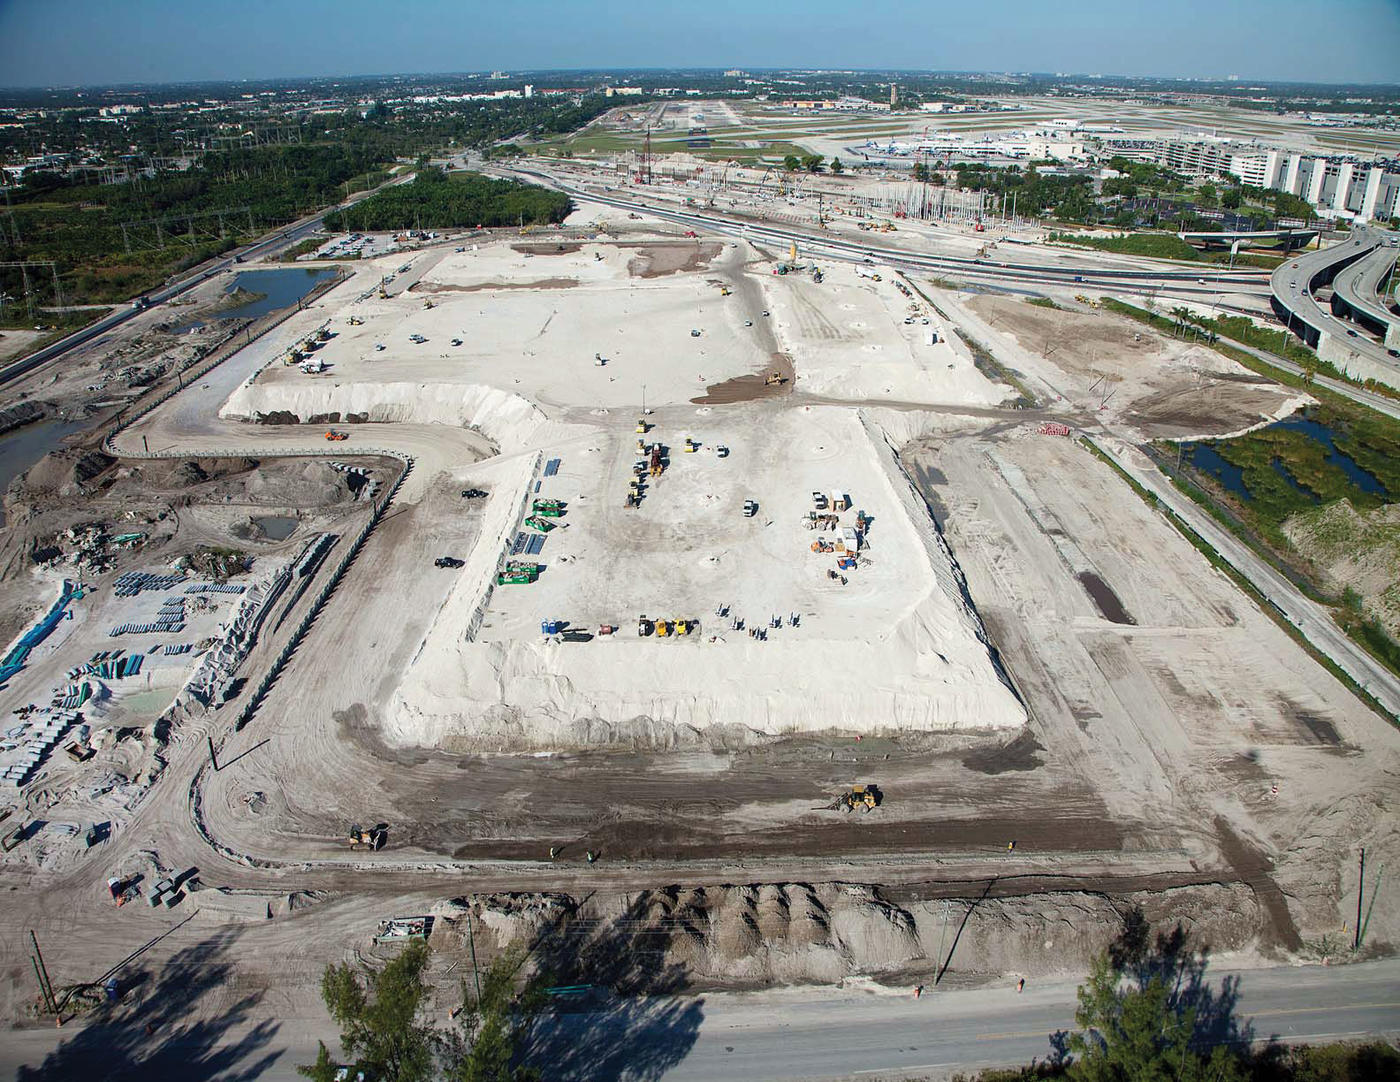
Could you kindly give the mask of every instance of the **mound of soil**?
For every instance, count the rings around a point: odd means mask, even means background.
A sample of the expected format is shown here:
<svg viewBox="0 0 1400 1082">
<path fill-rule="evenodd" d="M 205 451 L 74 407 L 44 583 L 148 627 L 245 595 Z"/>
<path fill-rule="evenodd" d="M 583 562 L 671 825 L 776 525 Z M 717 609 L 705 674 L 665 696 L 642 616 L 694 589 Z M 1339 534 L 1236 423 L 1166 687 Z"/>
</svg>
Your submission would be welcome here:
<svg viewBox="0 0 1400 1082">
<path fill-rule="evenodd" d="M 253 503 L 282 507 L 295 507 L 304 508 L 333 505 L 351 500 L 353 496 L 345 475 L 335 470 L 326 462 L 314 460 L 310 461 L 285 461 L 260 466 L 249 473 L 245 485 L 247 497 Z"/>
</svg>

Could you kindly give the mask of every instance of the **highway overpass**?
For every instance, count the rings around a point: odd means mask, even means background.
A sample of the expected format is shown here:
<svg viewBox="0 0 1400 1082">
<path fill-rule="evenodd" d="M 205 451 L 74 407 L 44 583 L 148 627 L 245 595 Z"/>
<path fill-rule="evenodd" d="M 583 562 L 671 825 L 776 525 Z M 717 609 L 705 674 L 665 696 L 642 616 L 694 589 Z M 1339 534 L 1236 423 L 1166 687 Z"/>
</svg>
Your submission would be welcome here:
<svg viewBox="0 0 1400 1082">
<path fill-rule="evenodd" d="M 1393 235 L 1387 232 L 1358 227 L 1342 242 L 1282 263 L 1271 275 L 1272 305 L 1280 320 L 1315 349 L 1319 357 L 1354 379 L 1373 379 L 1392 387 L 1400 387 L 1400 354 L 1391 355 L 1386 346 L 1376 343 L 1318 304 L 1314 294 L 1318 288 L 1330 285 L 1352 265 L 1360 263 L 1390 241 Z"/>
<path fill-rule="evenodd" d="M 1335 314 L 1345 316 L 1382 336 L 1387 348 L 1400 348 L 1400 316 L 1387 304 L 1384 294 L 1388 288 L 1400 251 L 1400 234 L 1391 234 L 1386 241 L 1367 255 L 1338 274 L 1333 283 L 1334 289 L 1332 309 Z"/>
<path fill-rule="evenodd" d="M 1305 246 L 1318 236 L 1319 232 L 1317 228 L 1289 228 L 1285 229 L 1254 231 L 1185 231 L 1177 234 L 1180 239 L 1191 245 L 1205 249 L 1248 248 L 1266 244 L 1270 247 L 1282 247 L 1286 252 Z"/>
</svg>

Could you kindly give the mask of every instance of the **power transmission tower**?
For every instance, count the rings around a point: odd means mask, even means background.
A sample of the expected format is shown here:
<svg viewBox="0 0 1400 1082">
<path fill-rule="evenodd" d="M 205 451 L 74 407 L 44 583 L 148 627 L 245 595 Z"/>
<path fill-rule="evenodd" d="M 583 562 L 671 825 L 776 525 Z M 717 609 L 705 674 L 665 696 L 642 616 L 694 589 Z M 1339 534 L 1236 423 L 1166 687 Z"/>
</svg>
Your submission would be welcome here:
<svg viewBox="0 0 1400 1082">
<path fill-rule="evenodd" d="M 29 319 L 33 320 L 35 316 L 35 298 L 38 292 L 32 288 L 29 274 L 30 268 L 47 268 L 52 278 L 54 299 L 54 307 L 63 308 L 63 299 L 55 262 L 43 261 L 0 261 L 0 268 L 18 269 L 21 274 L 23 295 L 26 302 Z"/>
</svg>

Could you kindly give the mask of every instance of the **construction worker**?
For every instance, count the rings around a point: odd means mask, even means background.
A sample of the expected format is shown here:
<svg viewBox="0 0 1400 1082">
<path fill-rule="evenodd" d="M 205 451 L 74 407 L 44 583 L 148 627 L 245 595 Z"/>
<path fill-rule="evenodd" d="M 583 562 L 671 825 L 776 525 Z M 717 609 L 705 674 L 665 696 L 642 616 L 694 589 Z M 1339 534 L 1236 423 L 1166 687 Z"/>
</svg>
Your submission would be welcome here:
<svg viewBox="0 0 1400 1082">
<path fill-rule="evenodd" d="M 1020 995 L 1023 991 L 1025 983 L 1025 978 L 1023 977 L 1018 980 L 1017 991 Z"/>
</svg>

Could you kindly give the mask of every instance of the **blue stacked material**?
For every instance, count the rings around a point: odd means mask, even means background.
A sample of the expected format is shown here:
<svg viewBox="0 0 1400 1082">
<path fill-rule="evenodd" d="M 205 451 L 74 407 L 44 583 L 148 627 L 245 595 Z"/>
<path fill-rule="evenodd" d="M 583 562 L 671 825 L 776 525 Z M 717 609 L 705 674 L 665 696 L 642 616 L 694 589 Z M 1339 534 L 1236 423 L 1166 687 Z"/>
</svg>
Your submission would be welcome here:
<svg viewBox="0 0 1400 1082">
<path fill-rule="evenodd" d="M 144 591 L 166 590 L 172 588 L 183 580 L 185 576 L 181 573 L 166 575 L 159 575 L 143 572 L 128 572 L 118 577 L 113 586 L 114 594 L 119 597 L 134 597 Z"/>
<path fill-rule="evenodd" d="M 197 583 L 186 587 L 185 594 L 219 593 L 240 594 L 244 592 L 246 587 L 238 584 L 218 583 Z"/>
<path fill-rule="evenodd" d="M 0 662 L 0 685 L 22 669 L 31 650 L 48 636 L 64 617 L 68 603 L 75 595 L 75 590 L 72 584 L 65 580 L 60 597 L 47 613 L 27 632 L 10 652 Z"/>
</svg>

